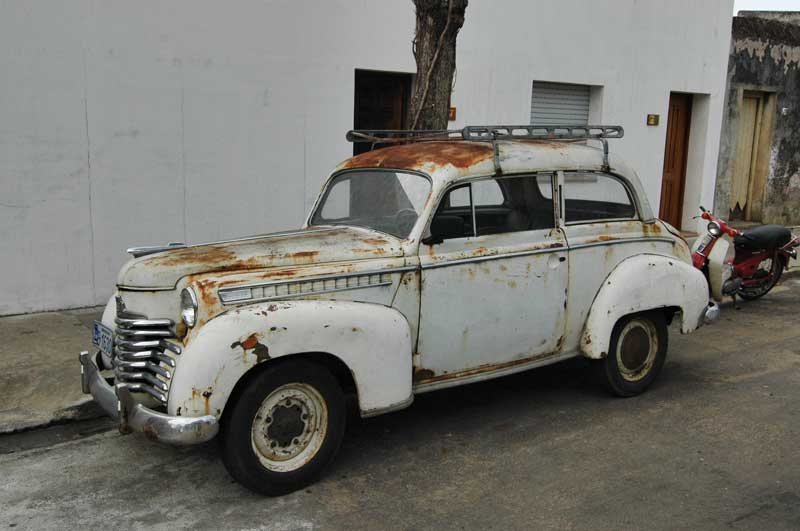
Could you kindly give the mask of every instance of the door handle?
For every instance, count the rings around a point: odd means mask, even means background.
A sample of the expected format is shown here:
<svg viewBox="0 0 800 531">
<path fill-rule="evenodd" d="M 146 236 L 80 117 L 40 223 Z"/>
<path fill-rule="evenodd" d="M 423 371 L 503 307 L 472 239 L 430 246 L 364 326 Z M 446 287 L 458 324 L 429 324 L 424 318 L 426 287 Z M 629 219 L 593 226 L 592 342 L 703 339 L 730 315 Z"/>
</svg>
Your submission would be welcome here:
<svg viewBox="0 0 800 531">
<path fill-rule="evenodd" d="M 564 262 L 566 259 L 566 257 L 564 256 L 560 256 L 559 258 L 559 262 Z"/>
</svg>

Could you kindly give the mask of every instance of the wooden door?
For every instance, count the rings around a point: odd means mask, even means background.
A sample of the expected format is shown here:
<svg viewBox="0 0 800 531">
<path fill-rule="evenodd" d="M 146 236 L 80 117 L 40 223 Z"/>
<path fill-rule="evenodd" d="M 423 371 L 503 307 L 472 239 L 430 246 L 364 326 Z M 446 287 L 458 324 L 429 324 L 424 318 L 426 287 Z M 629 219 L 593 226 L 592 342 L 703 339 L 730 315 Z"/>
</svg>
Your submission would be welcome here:
<svg viewBox="0 0 800 531">
<path fill-rule="evenodd" d="M 372 71 L 356 70 L 355 85 L 354 118 L 354 129 L 403 129 L 405 125 L 407 103 L 410 94 L 411 74 L 404 74 Z M 354 148 L 354 155 L 369 151 L 372 146 L 367 143 L 355 143 Z"/>
<path fill-rule="evenodd" d="M 762 215 L 764 186 L 766 181 L 772 136 L 774 108 L 774 98 L 767 93 L 744 91 L 739 109 L 739 121 L 734 165 L 731 183 L 731 192 L 730 209 L 732 218 L 743 218 L 749 221 L 760 221 Z"/>
<path fill-rule="evenodd" d="M 659 217 L 680 230 L 681 222 L 686 172 L 686 165 L 691 117 L 691 100 L 692 96 L 688 94 L 672 93 L 670 96 L 665 150 L 660 203 Z"/>
</svg>

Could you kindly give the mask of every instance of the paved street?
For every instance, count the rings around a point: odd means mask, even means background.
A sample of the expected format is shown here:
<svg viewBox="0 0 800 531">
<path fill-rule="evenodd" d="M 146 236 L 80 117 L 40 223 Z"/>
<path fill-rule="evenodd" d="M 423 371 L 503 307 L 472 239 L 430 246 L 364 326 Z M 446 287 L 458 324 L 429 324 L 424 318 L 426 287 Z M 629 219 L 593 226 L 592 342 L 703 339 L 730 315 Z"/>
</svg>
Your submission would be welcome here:
<svg viewBox="0 0 800 531">
<path fill-rule="evenodd" d="M 283 498 L 262 498 L 243 489 L 228 477 L 212 444 L 199 448 L 177 449 L 152 444 L 140 436 L 119 436 L 105 420 L 76 423 L 0 437 L 0 529 L 100 529 L 117 528 L 180 529 L 347 529 L 670 528 L 798 529 L 800 525 L 800 333 L 797 323 L 800 277 L 795 274 L 762 301 L 742 304 L 742 311 L 724 306 L 721 321 L 690 336 L 673 335 L 665 371 L 650 392 L 633 399 L 611 398 L 591 382 L 583 359 L 495 381 L 420 396 L 409 410 L 369 420 L 352 419 L 340 456 L 321 483 Z"/>
</svg>

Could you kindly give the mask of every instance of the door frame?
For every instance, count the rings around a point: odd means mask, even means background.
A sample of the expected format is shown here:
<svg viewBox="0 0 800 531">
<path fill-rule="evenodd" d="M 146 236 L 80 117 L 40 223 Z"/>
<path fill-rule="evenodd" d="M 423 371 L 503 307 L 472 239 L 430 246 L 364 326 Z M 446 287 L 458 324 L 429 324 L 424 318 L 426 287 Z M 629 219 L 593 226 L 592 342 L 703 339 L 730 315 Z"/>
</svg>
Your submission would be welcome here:
<svg viewBox="0 0 800 531">
<path fill-rule="evenodd" d="M 685 97 L 688 103 L 688 116 L 683 137 L 682 159 L 683 159 L 681 174 L 678 187 L 677 223 L 674 228 L 681 229 L 688 164 L 688 158 L 694 94 L 685 92 L 671 91 L 669 96 L 667 118 L 667 125 L 665 134 L 664 153 L 662 169 L 661 190 L 658 215 L 659 219 L 664 219 L 663 213 L 664 209 L 664 171 L 667 160 L 667 150 L 670 140 L 669 136 L 671 119 L 670 121 L 669 111 L 672 104 L 673 97 Z"/>
</svg>

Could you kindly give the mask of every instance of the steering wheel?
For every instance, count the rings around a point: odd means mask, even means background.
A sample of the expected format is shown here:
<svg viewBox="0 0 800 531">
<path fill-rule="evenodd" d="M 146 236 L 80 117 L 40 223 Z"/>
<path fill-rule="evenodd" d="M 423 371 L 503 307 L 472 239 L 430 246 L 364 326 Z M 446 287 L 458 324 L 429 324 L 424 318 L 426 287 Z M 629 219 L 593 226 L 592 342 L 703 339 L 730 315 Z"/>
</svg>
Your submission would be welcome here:
<svg viewBox="0 0 800 531">
<path fill-rule="evenodd" d="M 412 208 L 403 208 L 396 213 L 394 217 L 396 226 L 405 233 L 409 232 L 418 218 L 417 212 Z"/>
</svg>

